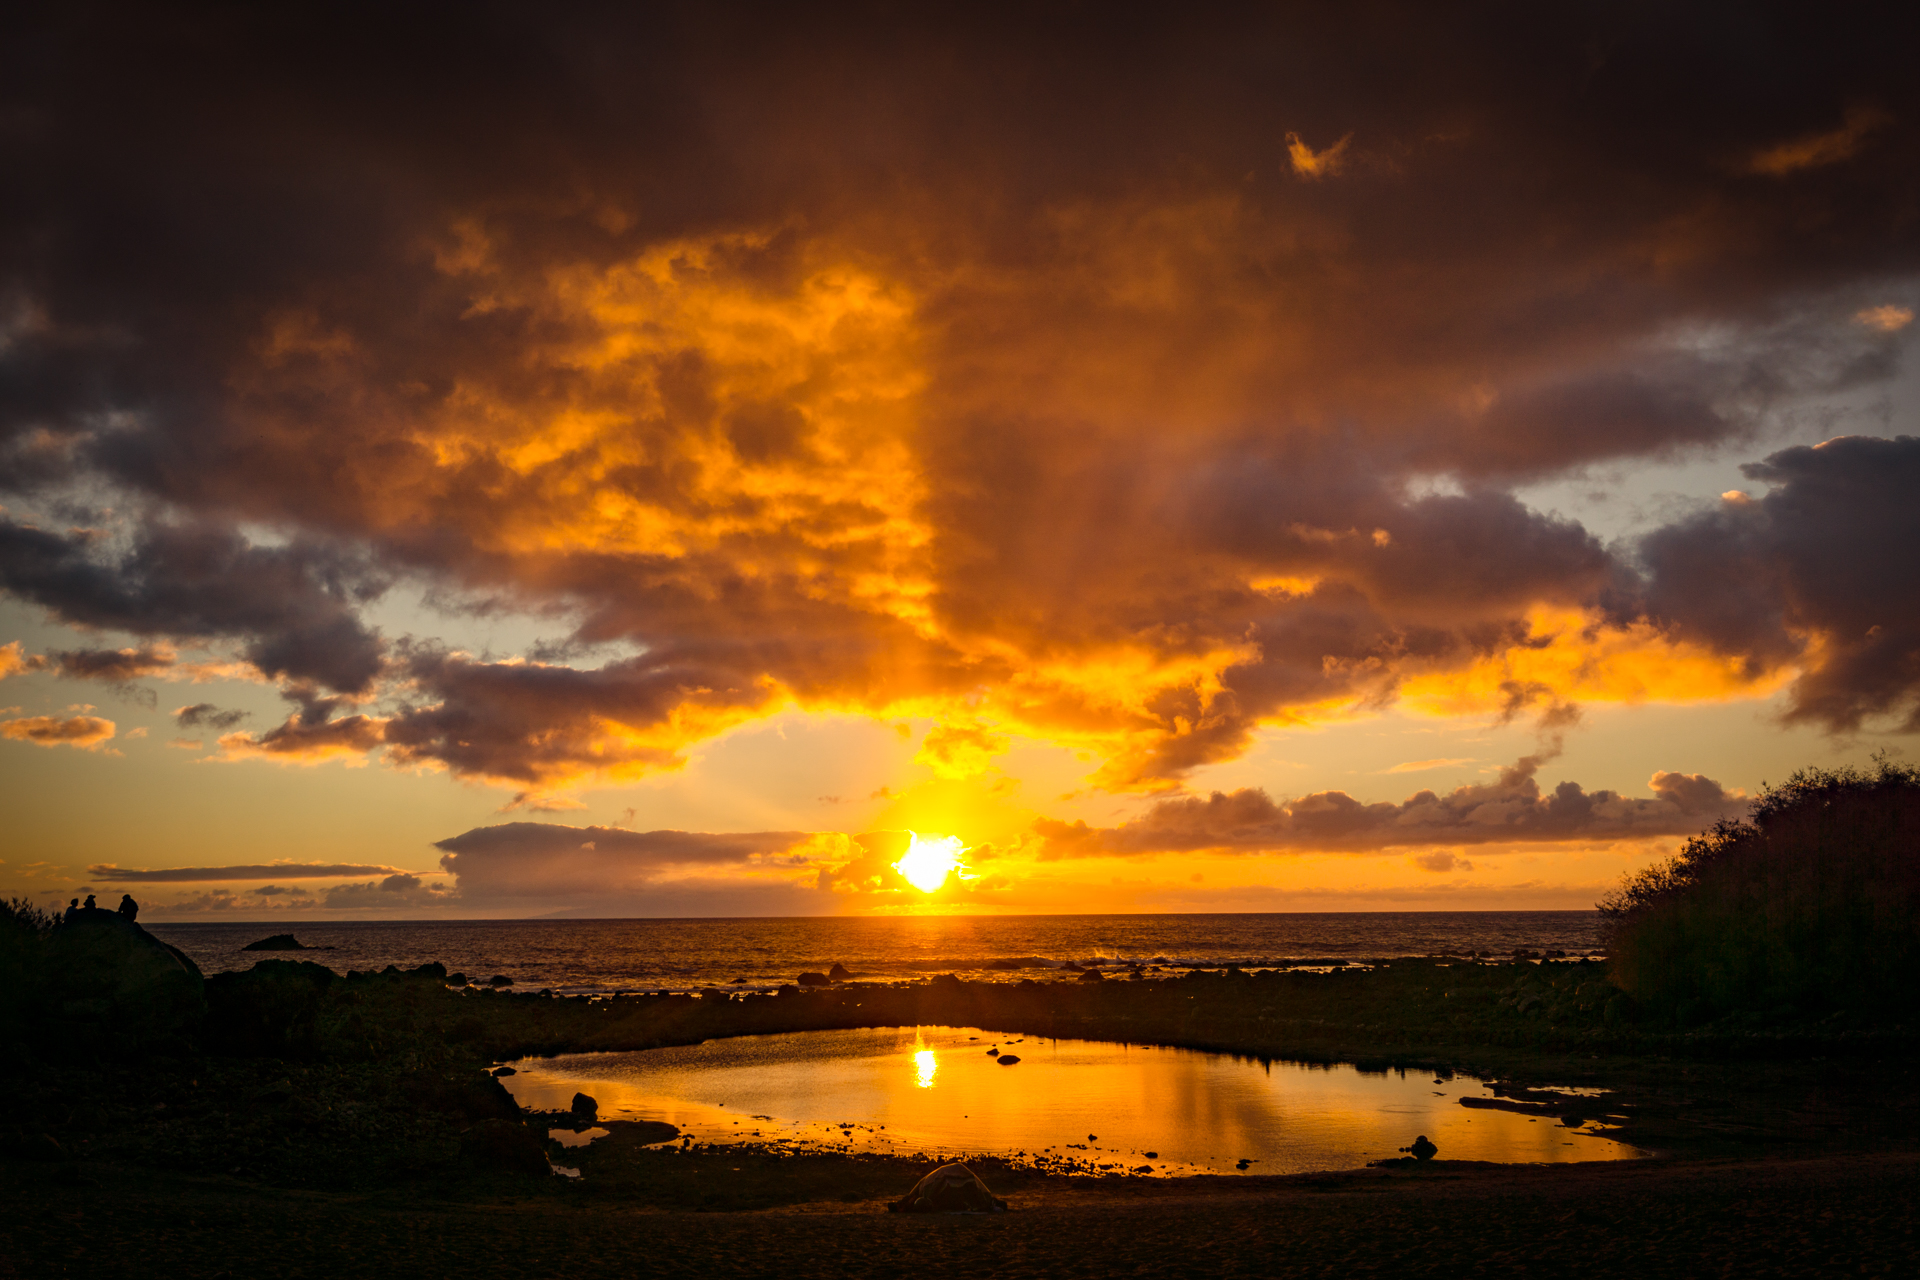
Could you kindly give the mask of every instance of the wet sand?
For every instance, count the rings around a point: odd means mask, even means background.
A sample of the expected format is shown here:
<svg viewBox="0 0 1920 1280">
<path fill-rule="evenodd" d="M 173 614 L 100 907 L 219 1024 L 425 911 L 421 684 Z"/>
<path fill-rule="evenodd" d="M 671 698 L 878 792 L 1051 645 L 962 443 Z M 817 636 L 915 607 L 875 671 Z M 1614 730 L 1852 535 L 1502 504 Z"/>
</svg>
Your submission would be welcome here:
<svg viewBox="0 0 1920 1280">
<path fill-rule="evenodd" d="M 280 1191 L 218 1179 L 156 1177 L 152 1172 L 92 1166 L 83 1185 L 66 1185 L 22 1164 L 0 1168 L 0 1276 L 225 1277 L 461 1276 L 466 1277 L 736 1276 L 829 1277 L 935 1274 L 1023 1277 L 1425 1275 L 1683 1276 L 1909 1274 L 1920 1211 L 1920 1158 L 1906 1153 L 1805 1159 L 1516 1167 L 1447 1164 L 1274 1179 L 1046 1180 L 1010 1190 L 1011 1213 L 989 1216 L 910 1217 L 885 1213 L 883 1196 L 745 1212 L 688 1212 L 521 1193 L 454 1201 L 398 1192 L 367 1195 Z"/>
</svg>

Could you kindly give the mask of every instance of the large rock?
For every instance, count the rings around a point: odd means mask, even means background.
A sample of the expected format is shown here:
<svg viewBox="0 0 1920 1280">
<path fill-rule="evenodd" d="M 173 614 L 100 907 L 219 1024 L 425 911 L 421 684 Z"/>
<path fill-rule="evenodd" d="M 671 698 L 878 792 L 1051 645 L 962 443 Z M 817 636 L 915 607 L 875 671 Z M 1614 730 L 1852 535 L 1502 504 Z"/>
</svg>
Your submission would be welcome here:
<svg viewBox="0 0 1920 1280">
<path fill-rule="evenodd" d="M 478 1122 L 461 1137 L 462 1156 L 469 1165 L 485 1170 L 549 1177 L 552 1172 L 541 1138 L 522 1123 L 500 1119 L 487 1119 Z"/>
<path fill-rule="evenodd" d="M 244 1056 L 309 1059 L 320 1052 L 319 1015 L 323 998 L 337 976 L 329 968 L 309 961 L 263 960 L 247 971 L 218 974 L 207 982 L 207 1040 L 214 1051 Z"/>
<path fill-rule="evenodd" d="M 836 962 L 831 967 L 827 975 L 829 981 L 837 983 L 851 981 L 854 975 L 842 965 Z"/>
<path fill-rule="evenodd" d="M 75 912 L 48 932 L 42 970 L 46 1002 L 58 1020 L 71 1023 L 77 1038 L 106 1042 L 142 1043 L 161 1036 L 192 1032 L 198 1025 L 206 1009 L 205 982 L 195 962 L 119 913 L 97 910 Z"/>
<path fill-rule="evenodd" d="M 904 1196 L 888 1206 L 890 1212 L 923 1212 L 978 1213 L 1004 1212 L 1008 1207 L 1005 1201 L 993 1195 L 981 1180 L 966 1166 L 956 1163 L 940 1166 L 925 1176 Z"/>
</svg>

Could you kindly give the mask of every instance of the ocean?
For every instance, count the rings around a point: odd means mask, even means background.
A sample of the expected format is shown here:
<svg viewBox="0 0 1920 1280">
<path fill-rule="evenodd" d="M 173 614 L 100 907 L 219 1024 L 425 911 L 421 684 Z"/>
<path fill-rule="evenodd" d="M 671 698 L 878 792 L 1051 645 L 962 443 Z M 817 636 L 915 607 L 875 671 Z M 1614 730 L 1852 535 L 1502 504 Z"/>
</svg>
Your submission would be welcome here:
<svg viewBox="0 0 1920 1280">
<path fill-rule="evenodd" d="M 950 971 L 972 980 L 1015 981 L 1067 963 L 1154 964 L 1174 968 L 1260 967 L 1320 960 L 1361 961 L 1410 956 L 1512 955 L 1516 951 L 1599 954 L 1601 917 L 1594 911 L 1540 911 L 805 918 L 152 923 L 149 931 L 191 955 L 206 973 L 250 968 L 259 959 L 291 957 L 315 961 L 340 972 L 439 962 L 477 982 L 503 974 L 518 988 L 570 994 L 620 991 L 695 990 L 710 986 L 769 988 L 839 963 L 860 979 L 901 981 Z M 242 951 L 249 942 L 286 931 L 320 952 L 268 953 Z"/>
</svg>

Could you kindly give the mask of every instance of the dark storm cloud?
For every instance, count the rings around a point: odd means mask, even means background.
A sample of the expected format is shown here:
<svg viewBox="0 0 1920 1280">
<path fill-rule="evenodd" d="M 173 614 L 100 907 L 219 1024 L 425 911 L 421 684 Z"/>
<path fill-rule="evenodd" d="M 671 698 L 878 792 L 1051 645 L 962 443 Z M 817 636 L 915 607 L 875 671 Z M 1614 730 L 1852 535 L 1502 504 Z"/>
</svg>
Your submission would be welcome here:
<svg viewBox="0 0 1920 1280">
<path fill-rule="evenodd" d="M 1370 851 L 1403 846 L 1613 840 L 1690 833 L 1743 810 L 1746 803 L 1703 775 L 1656 772 L 1649 783 L 1654 799 L 1629 798 L 1609 790 L 1588 791 L 1568 780 L 1544 795 L 1534 777 L 1541 762 L 1530 756 L 1504 772 L 1496 783 L 1464 785 L 1444 794 L 1424 789 L 1403 802 L 1364 804 L 1342 791 L 1316 792 L 1288 802 L 1276 802 L 1261 788 L 1159 801 L 1141 818 L 1107 829 L 1047 819 L 1034 828 L 1045 840 L 1040 859 L 1140 855 L 1201 850 L 1260 852 L 1343 850 Z"/>
<path fill-rule="evenodd" d="M 1920 438 L 1902 436 L 1891 440 L 1844 436 L 1815 447 L 1789 449 L 1743 469 L 1748 477 L 1771 488 L 1759 499 L 1739 495 L 1650 536 L 1641 548 L 1651 576 L 1646 605 L 1654 614 L 1722 649 L 1764 664 L 1794 659 L 1815 639 L 1816 663 L 1793 687 L 1791 717 L 1837 730 L 1854 730 L 1870 717 L 1904 708 L 1908 730 L 1920 724 L 1920 525 Z"/>
<path fill-rule="evenodd" d="M 351 555 L 303 541 L 279 548 L 251 545 L 235 531 L 202 524 L 148 523 L 124 552 L 85 532 L 62 534 L 0 520 L 0 587 L 45 607 L 69 623 L 174 639 L 242 639 L 244 656 L 266 675 L 316 680 L 347 693 L 367 689 L 381 667 L 382 641 L 356 617 L 354 609 L 384 589 L 384 581 Z M 70 673 L 112 679 L 116 657 L 97 652 L 62 655 L 62 667 Z M 152 649 L 119 658 L 119 666 L 144 674 L 163 669 Z"/>
<path fill-rule="evenodd" d="M 1888 376 L 1909 331 L 1850 318 L 1899 301 L 1920 266 L 1920 100 L 1901 44 L 1806 8 L 1208 7 L 1146 17 L 1067 6 L 790 10 L 686 4 L 627 9 L 50 6 L 15 21 L 0 67 L 0 483 L 20 497 L 0 526 L 0 587 L 72 624 L 236 649 L 270 679 L 385 701 L 375 710 L 312 702 L 278 728 L 221 745 L 293 762 L 372 750 L 533 791 L 676 765 L 689 744 L 777 707 L 943 706 L 1096 753 L 1107 786 L 1155 786 L 1244 749 L 1259 724 L 1392 699 L 1411 674 L 1458 671 L 1540 642 L 1527 618 L 1545 606 L 1638 622 L 1635 573 L 1577 526 L 1525 510 L 1505 485 L 1741 441 L 1767 405 Z M 1648 542 L 1651 616 L 1761 669 L 1800 662 L 1799 715 L 1841 728 L 1901 705 L 1914 686 L 1914 643 L 1813 512 L 1767 497 L 1762 525 L 1690 521 Z M 625 644 L 645 656 L 585 670 L 386 645 L 362 614 L 398 578 L 584 619 L 569 645 Z M 1716 545 L 1745 556 L 1746 581 L 1825 588 L 1688 591 Z M 57 530 L 50 514 L 113 494 L 98 530 Z M 1912 539 L 1887 544 L 1893 580 L 1913 568 Z"/>
<path fill-rule="evenodd" d="M 55 661 L 60 675 L 72 678 L 95 679 L 114 684 L 124 684 L 141 677 L 166 673 L 175 666 L 177 659 L 171 651 L 149 647 L 112 650 L 101 649 L 62 651 L 50 655 Z"/>
</svg>

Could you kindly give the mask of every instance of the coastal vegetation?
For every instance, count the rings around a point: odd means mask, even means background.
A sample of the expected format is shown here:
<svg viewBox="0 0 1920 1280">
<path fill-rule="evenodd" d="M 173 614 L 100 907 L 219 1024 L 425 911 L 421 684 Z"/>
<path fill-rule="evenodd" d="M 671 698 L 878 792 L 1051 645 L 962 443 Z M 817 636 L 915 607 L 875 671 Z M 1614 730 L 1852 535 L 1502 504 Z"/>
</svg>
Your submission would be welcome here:
<svg viewBox="0 0 1920 1280">
<path fill-rule="evenodd" d="M 1609 976 L 1652 1017 L 1684 1028 L 1729 1017 L 1770 1024 L 1851 1012 L 1883 1027 L 1912 1018 L 1920 993 L 1913 980 L 1920 945 L 1920 770 L 1882 757 L 1871 770 L 1802 769 L 1781 786 L 1765 788 L 1744 820 L 1723 820 L 1686 844 L 1676 857 L 1634 875 L 1598 906 L 1609 922 Z"/>
</svg>

